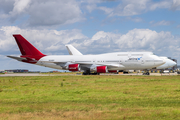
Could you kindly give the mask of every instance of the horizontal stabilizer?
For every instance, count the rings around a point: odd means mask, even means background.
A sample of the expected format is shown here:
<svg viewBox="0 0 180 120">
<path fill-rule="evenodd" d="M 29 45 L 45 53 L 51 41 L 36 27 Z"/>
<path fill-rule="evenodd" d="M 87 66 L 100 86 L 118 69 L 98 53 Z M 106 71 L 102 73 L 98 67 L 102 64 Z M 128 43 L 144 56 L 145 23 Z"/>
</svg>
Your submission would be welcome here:
<svg viewBox="0 0 180 120">
<path fill-rule="evenodd" d="M 26 60 L 28 59 L 20 57 L 14 56 L 7 56 L 7 57 L 18 60 L 19 61 Z"/>
</svg>

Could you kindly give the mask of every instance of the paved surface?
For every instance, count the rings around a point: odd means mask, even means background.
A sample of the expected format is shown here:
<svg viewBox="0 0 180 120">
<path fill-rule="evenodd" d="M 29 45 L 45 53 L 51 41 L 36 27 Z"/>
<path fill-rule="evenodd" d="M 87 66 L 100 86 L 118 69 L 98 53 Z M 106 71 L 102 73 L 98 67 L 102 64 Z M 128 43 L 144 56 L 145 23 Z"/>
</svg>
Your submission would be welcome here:
<svg viewBox="0 0 180 120">
<path fill-rule="evenodd" d="M 0 77 L 13 76 L 73 76 L 82 75 L 80 74 L 48 74 L 34 73 L 8 73 L 6 74 L 0 74 Z M 167 73 L 163 74 L 157 73 L 150 73 L 151 76 L 163 76 L 167 75 L 165 76 L 172 75 L 179 75 L 176 73 Z M 142 73 L 131 73 L 129 74 L 100 74 L 103 75 L 142 75 Z"/>
<path fill-rule="evenodd" d="M 175 73 L 161 73 L 163 74 L 159 73 L 150 73 L 150 76 L 167 76 L 172 75 L 170 76 L 177 75 L 179 74 Z M 140 76 L 141 75 L 142 77 L 143 73 L 130 73 L 128 74 L 100 74 L 103 75 L 128 75 L 132 76 L 133 74 L 133 76 L 138 75 Z M 145 75 L 143 76 L 147 76 L 149 75 Z"/>
<path fill-rule="evenodd" d="M 46 75 L 45 75 L 37 73 L 8 73 L 4 74 L 0 74 L 0 77 L 7 76 L 48 76 Z"/>
</svg>

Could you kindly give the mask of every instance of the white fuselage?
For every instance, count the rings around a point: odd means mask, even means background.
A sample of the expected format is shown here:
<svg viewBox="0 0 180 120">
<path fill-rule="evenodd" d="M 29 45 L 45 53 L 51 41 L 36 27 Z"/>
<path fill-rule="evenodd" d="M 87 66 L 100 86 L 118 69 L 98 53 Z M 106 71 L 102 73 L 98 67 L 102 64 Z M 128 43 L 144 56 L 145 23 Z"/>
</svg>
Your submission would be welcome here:
<svg viewBox="0 0 180 120">
<path fill-rule="evenodd" d="M 73 64 L 80 64 L 80 67 L 85 70 L 89 68 L 93 65 L 100 66 L 107 66 L 108 70 L 130 70 L 135 69 L 133 70 L 149 69 L 157 67 L 165 63 L 164 60 L 161 59 L 157 56 L 150 52 L 118 52 L 114 53 L 111 53 L 95 55 L 73 55 L 51 55 L 43 57 L 35 64 L 39 65 L 49 67 L 57 69 L 63 69 L 63 67 L 66 63 Z"/>
</svg>

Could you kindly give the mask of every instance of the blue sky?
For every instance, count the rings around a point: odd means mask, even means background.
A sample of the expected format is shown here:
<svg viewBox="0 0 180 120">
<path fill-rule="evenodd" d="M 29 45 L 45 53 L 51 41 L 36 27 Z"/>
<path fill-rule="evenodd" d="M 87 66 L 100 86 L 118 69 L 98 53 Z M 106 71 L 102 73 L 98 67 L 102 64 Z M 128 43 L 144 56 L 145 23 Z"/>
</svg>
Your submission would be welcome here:
<svg viewBox="0 0 180 120">
<path fill-rule="evenodd" d="M 68 53 L 65 47 L 66 44 L 71 44 L 84 54 L 95 54 L 122 51 L 151 51 L 159 56 L 165 56 L 174 58 L 180 61 L 180 0 L 87 0 L 89 1 L 83 0 L 42 0 L 1 0 L 0 3 L 0 66 L 1 64 L 0 70 L 9 69 L 24 69 L 46 71 L 54 70 L 55 69 L 46 68 L 19 62 L 6 57 L 6 55 L 19 55 L 20 53 L 12 34 L 20 34 L 22 35 L 43 53 L 49 55 L 67 55 Z"/>
</svg>

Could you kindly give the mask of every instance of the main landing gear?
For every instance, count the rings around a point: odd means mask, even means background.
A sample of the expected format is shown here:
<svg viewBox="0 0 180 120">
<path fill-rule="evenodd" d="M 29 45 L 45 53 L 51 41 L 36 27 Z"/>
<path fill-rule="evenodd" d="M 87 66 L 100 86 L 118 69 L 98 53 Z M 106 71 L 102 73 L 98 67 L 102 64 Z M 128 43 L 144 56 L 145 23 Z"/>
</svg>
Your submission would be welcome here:
<svg viewBox="0 0 180 120">
<path fill-rule="evenodd" d="M 146 71 L 142 74 L 145 75 L 150 75 L 149 71 Z"/>
<path fill-rule="evenodd" d="M 100 73 L 93 73 L 87 72 L 83 72 L 83 75 L 100 75 Z"/>
</svg>

